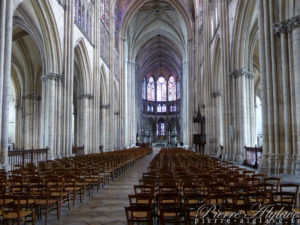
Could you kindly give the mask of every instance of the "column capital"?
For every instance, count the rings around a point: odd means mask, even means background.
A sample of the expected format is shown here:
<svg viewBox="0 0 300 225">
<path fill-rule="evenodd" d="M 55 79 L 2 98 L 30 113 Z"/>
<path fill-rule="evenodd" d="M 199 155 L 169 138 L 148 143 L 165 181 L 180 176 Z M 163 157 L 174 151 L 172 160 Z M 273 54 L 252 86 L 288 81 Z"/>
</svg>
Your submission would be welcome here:
<svg viewBox="0 0 300 225">
<path fill-rule="evenodd" d="M 62 74 L 52 73 L 52 72 L 45 75 L 42 75 L 41 79 L 42 81 L 51 80 L 64 80 L 64 75 Z"/>
<path fill-rule="evenodd" d="M 31 100 L 40 101 L 41 100 L 41 96 L 37 94 L 30 94 L 22 97 L 24 101 L 25 100 Z"/>
<path fill-rule="evenodd" d="M 291 32 L 300 25 L 300 15 L 293 17 L 285 21 L 283 21 L 276 23 L 273 24 L 273 34 L 275 35 L 279 35 L 280 33 L 284 33 Z"/>
<path fill-rule="evenodd" d="M 287 24 L 285 21 L 283 22 L 274 23 L 272 26 L 274 36 L 275 35 L 282 33 L 286 33 L 287 31 Z"/>
<path fill-rule="evenodd" d="M 246 76 L 245 77 L 250 79 L 254 79 L 255 75 L 253 72 L 246 70 L 248 69 L 243 68 L 241 69 L 235 70 L 230 72 L 229 76 L 232 78 L 237 78 L 242 76 Z"/>
<path fill-rule="evenodd" d="M 90 94 L 83 94 L 79 96 L 78 95 L 78 99 L 86 99 L 90 100 L 94 98 L 94 95 Z"/>
<path fill-rule="evenodd" d="M 287 21 L 287 31 L 290 32 L 292 31 L 300 25 L 300 15 L 293 17 Z"/>
</svg>

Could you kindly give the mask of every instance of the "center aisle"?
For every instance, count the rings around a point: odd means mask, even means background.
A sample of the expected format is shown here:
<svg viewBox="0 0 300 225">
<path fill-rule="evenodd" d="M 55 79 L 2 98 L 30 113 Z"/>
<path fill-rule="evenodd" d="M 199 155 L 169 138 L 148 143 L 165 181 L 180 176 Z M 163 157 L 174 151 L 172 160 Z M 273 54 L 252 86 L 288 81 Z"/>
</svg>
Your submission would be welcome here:
<svg viewBox="0 0 300 225">
<path fill-rule="evenodd" d="M 146 172 L 150 162 L 159 151 L 153 151 L 153 153 L 146 156 L 138 160 L 135 165 L 120 177 L 114 181 L 104 187 L 104 189 L 99 191 L 99 193 L 94 192 L 94 195 L 84 203 L 78 207 L 71 210 L 69 214 L 65 215 L 58 221 L 49 221 L 48 225 L 49 224 L 58 225 L 65 225 L 69 224 L 76 225 L 123 225 L 127 223 L 124 207 L 129 205 L 128 195 L 134 193 L 133 186 L 138 184 L 141 178 L 143 173 Z"/>
</svg>

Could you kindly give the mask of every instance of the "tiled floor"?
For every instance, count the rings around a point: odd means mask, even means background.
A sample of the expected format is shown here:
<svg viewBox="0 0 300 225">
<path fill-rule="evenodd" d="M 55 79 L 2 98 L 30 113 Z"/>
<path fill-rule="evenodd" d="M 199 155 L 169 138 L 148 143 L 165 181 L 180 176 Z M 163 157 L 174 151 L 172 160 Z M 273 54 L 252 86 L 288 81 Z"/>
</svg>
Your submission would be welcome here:
<svg viewBox="0 0 300 225">
<path fill-rule="evenodd" d="M 126 224 L 126 217 L 124 209 L 125 206 L 128 206 L 128 194 L 133 193 L 133 186 L 138 184 L 139 180 L 142 176 L 142 173 L 146 171 L 149 164 L 157 152 L 153 153 L 137 161 L 135 165 L 119 178 L 112 182 L 97 194 L 94 193 L 93 197 L 89 198 L 86 197 L 87 201 L 82 204 L 79 204 L 74 208 L 69 211 L 64 208 L 62 218 L 58 221 L 55 216 L 56 215 L 51 215 L 49 219 L 47 224 L 56 225 L 122 225 Z M 44 221 L 39 221 L 39 225 L 44 224 Z"/>
</svg>

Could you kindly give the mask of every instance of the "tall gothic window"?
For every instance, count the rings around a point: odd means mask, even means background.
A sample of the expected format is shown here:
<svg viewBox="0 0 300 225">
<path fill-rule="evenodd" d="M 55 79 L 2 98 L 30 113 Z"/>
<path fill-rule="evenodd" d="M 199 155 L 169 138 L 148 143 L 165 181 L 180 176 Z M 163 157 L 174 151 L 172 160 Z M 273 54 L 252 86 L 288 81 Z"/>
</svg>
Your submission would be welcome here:
<svg viewBox="0 0 300 225">
<path fill-rule="evenodd" d="M 159 78 L 157 82 L 157 101 L 166 101 L 167 99 L 167 86 L 165 78 L 163 76 L 159 77 Z"/>
<path fill-rule="evenodd" d="M 147 90 L 146 92 L 147 88 L 147 83 L 146 79 L 143 80 L 142 89 L 142 97 L 145 101 L 147 98 Z"/>
<path fill-rule="evenodd" d="M 171 76 L 169 79 L 168 84 L 168 101 L 175 101 L 176 99 L 176 83 L 174 77 L 175 76 Z"/>
<path fill-rule="evenodd" d="M 177 99 L 180 99 L 181 98 L 181 94 L 180 83 L 181 82 L 177 81 Z"/>
<path fill-rule="evenodd" d="M 161 110 L 162 114 L 163 113 L 167 112 L 167 108 L 166 104 L 163 104 Z"/>
<path fill-rule="evenodd" d="M 110 0 L 101 0 L 101 11 L 100 9 L 101 15 L 101 19 L 105 25 L 108 30 L 109 27 L 109 23 L 110 25 L 109 21 L 110 9 Z"/>
<path fill-rule="evenodd" d="M 160 120 L 157 124 L 157 136 L 165 136 L 166 134 L 166 122 L 164 120 Z"/>
<path fill-rule="evenodd" d="M 153 77 L 151 76 L 148 81 L 147 90 L 147 100 L 150 101 L 155 101 L 155 82 Z"/>
<path fill-rule="evenodd" d="M 75 23 L 86 36 L 91 42 L 92 40 L 92 29 L 93 21 L 94 3 L 90 0 L 75 0 L 74 9 L 74 21 Z"/>
<path fill-rule="evenodd" d="M 78 26 L 80 26 L 81 22 L 82 14 L 82 1 L 80 0 L 78 0 L 77 11 L 78 9 L 77 17 L 77 21 L 76 21 Z"/>
<path fill-rule="evenodd" d="M 162 108 L 161 104 L 158 104 L 157 108 L 157 112 L 160 113 L 162 112 Z"/>
<path fill-rule="evenodd" d="M 81 15 L 81 28 L 84 32 L 85 31 L 86 17 L 85 18 L 86 15 L 85 6 L 86 5 L 82 4 Z"/>
<path fill-rule="evenodd" d="M 170 112 L 176 112 L 176 105 L 171 105 L 170 108 Z"/>
</svg>

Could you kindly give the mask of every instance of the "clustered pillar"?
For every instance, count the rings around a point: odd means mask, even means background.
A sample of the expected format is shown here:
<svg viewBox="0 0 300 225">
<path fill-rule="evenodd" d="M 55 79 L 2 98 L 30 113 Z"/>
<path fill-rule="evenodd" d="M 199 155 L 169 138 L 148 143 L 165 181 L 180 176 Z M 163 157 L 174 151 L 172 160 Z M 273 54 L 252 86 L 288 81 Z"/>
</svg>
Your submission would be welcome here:
<svg viewBox="0 0 300 225">
<path fill-rule="evenodd" d="M 299 76 L 300 72 L 300 65 L 299 61 L 300 55 L 300 25 L 299 6 L 295 8 L 294 12 L 299 14 L 294 16 L 288 15 L 280 6 L 277 10 L 272 1 L 259 1 L 258 12 L 259 29 L 260 67 L 262 79 L 263 101 L 263 162 L 261 166 L 262 172 L 279 173 L 297 173 L 299 165 L 299 137 L 300 131 L 299 127 L 300 119 L 300 90 L 300 80 Z"/>
<path fill-rule="evenodd" d="M 0 30 L 1 28 L 0 37 L 0 96 L 1 96 L 0 100 L 0 104 L 1 134 L 1 163 L 5 168 L 8 163 L 8 106 L 9 88 L 11 69 L 11 63 L 12 41 L 12 37 L 13 5 L 13 1 L 9 0 L 2 0 L 0 4 L 0 17 L 1 15 L 0 22 Z"/>
</svg>

